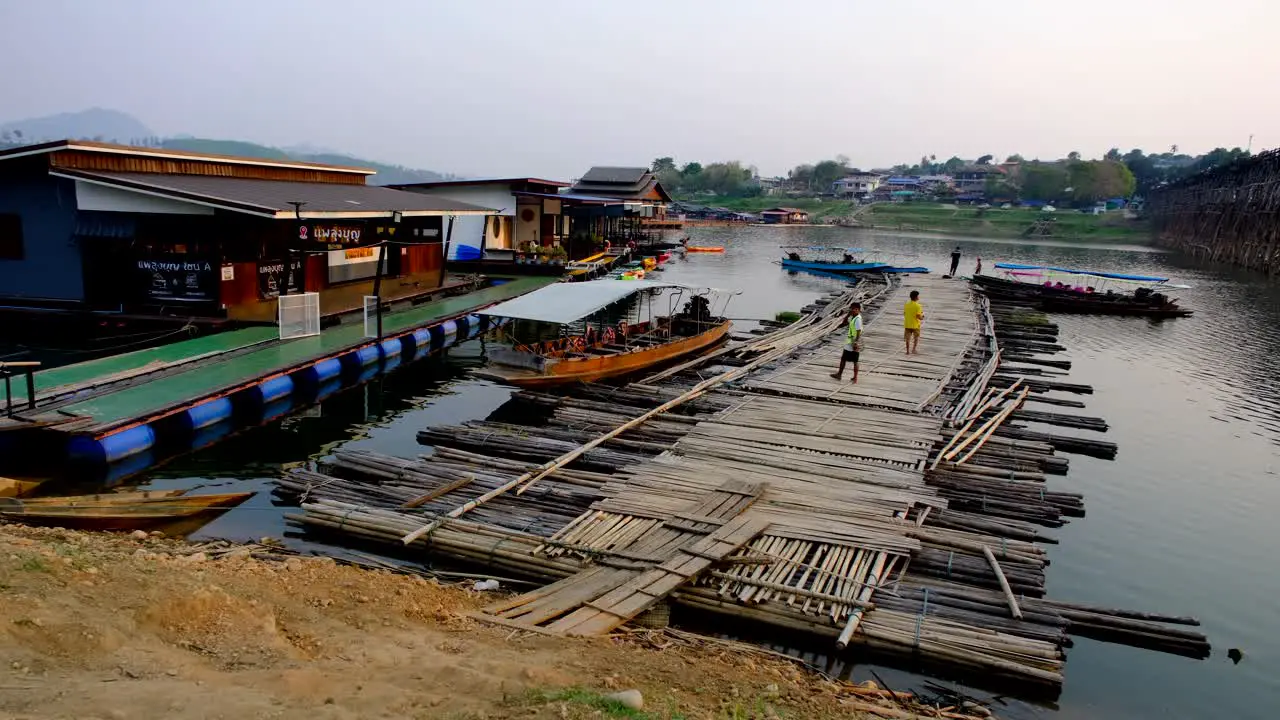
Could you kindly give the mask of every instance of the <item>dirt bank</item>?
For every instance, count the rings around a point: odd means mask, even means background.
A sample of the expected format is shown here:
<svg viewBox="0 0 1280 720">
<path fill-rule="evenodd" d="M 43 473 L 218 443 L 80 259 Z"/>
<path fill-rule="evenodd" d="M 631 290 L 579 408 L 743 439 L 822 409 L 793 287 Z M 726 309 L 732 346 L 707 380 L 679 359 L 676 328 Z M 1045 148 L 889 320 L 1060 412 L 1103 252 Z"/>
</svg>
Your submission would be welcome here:
<svg viewBox="0 0 1280 720">
<path fill-rule="evenodd" d="M 212 557 L 178 541 L 0 525 L 0 717 L 31 718 L 568 718 L 859 718 L 849 704 L 868 699 L 783 660 L 655 635 L 593 640 L 559 639 L 496 628 L 462 617 L 494 596 L 417 577 L 339 565 L 328 559 L 256 559 L 238 551 Z M 602 701 L 601 695 L 634 688 L 642 693 L 646 709 L 637 712 Z"/>
</svg>

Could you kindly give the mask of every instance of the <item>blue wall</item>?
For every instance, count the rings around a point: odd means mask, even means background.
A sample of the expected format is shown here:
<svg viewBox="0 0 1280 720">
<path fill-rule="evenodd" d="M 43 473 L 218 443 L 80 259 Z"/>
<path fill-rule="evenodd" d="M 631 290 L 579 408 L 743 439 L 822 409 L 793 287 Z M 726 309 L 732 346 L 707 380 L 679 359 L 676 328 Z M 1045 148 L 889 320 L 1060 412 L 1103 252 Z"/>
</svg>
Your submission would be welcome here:
<svg viewBox="0 0 1280 720">
<path fill-rule="evenodd" d="M 21 215 L 25 260 L 0 260 L 0 300 L 11 298 L 51 299 L 79 301 L 84 298 L 83 276 L 80 250 L 74 236 L 77 208 L 74 186 L 72 181 L 49 177 L 42 168 L 31 172 L 0 173 L 0 213 L 15 213 Z"/>
</svg>

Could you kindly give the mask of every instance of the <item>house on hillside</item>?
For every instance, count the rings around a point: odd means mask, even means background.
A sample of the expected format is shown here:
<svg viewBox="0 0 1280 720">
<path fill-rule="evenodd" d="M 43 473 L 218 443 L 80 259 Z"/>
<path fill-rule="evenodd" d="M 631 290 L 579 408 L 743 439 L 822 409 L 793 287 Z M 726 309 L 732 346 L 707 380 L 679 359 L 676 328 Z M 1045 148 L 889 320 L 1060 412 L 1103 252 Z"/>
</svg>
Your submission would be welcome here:
<svg viewBox="0 0 1280 720">
<path fill-rule="evenodd" d="M 759 214 L 761 221 L 766 224 L 807 224 L 809 221 L 809 215 L 806 211 L 795 208 L 779 207 L 762 210 Z"/>
<path fill-rule="evenodd" d="M 438 289 L 445 283 L 443 246 L 449 217 L 482 217 L 493 212 L 485 206 L 365 184 L 373 170 L 279 159 L 249 158 L 70 140 L 0 150 L 0 301 L 10 309 L 38 309 L 72 317 L 99 310 L 126 316 L 215 325 L 225 320 L 276 321 L 278 294 L 303 291 L 318 293 L 322 315 L 359 309 L 380 274 L 398 279 L 381 285 L 387 299 L 406 299 Z"/>
<path fill-rule="evenodd" d="M 1003 177 L 1006 172 L 1003 167 L 992 165 L 980 165 L 974 164 L 963 167 L 954 174 L 955 202 L 969 203 L 984 202 L 988 200 L 986 193 L 987 180 L 991 177 Z"/>
<path fill-rule="evenodd" d="M 882 176 L 871 173 L 856 173 L 835 181 L 832 185 L 831 191 L 837 198 L 848 199 L 855 198 L 860 199 L 865 198 L 873 193 L 882 181 Z"/>
</svg>

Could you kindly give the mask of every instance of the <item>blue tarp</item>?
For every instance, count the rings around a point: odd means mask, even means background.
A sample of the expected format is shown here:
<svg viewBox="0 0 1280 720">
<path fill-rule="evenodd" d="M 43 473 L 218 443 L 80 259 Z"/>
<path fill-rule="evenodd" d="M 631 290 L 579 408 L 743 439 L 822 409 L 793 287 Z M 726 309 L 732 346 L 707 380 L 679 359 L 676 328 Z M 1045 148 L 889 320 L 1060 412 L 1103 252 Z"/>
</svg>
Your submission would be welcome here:
<svg viewBox="0 0 1280 720">
<path fill-rule="evenodd" d="M 1060 268 L 1056 267 L 1019 264 L 1015 263 L 996 263 L 995 267 L 999 269 L 1022 270 L 1046 270 L 1065 273 L 1087 275 L 1115 279 L 1162 283 L 1167 282 L 1169 278 L 1125 274 Z"/>
</svg>

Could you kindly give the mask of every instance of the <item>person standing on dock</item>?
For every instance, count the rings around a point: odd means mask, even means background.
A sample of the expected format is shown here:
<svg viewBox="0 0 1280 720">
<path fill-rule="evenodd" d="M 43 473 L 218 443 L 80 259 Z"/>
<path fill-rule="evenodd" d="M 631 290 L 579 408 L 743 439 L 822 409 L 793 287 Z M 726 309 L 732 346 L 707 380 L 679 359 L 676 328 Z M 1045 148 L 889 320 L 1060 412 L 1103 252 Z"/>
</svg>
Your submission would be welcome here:
<svg viewBox="0 0 1280 720">
<path fill-rule="evenodd" d="M 906 354 L 918 354 L 918 343 L 920 336 L 920 330 L 924 315 L 923 308 L 919 301 L 919 291 L 913 290 L 910 294 L 910 298 L 904 307 L 904 339 L 906 346 Z"/>
<path fill-rule="evenodd" d="M 978 257 L 976 263 L 974 274 L 976 275 L 981 274 L 982 270 L 982 261 L 981 257 Z"/>
<path fill-rule="evenodd" d="M 961 258 L 961 249 L 957 246 L 951 254 L 950 275 L 952 278 L 956 275 Z"/>
<path fill-rule="evenodd" d="M 861 305 L 855 302 L 851 305 L 847 319 L 847 326 L 846 337 L 837 372 L 830 374 L 833 379 L 841 380 L 847 363 L 851 362 L 853 369 L 852 383 L 857 383 L 859 367 L 859 358 L 861 347 L 860 339 L 863 329 L 863 320 L 860 315 Z"/>
</svg>

